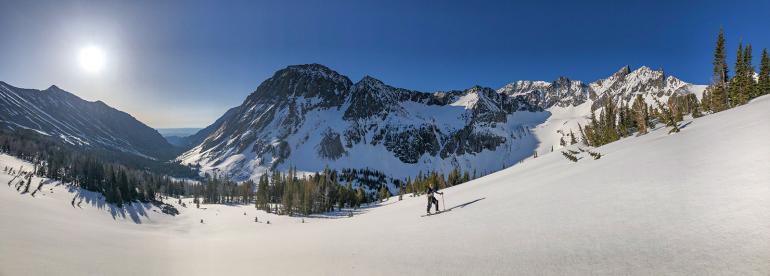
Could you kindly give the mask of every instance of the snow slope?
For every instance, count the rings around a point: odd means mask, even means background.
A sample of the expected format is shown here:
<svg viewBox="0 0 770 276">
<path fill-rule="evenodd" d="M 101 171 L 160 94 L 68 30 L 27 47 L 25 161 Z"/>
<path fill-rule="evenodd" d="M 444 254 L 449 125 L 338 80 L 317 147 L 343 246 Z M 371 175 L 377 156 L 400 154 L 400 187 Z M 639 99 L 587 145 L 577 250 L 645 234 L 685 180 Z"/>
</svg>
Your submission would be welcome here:
<svg viewBox="0 0 770 276">
<path fill-rule="evenodd" d="M 764 96 L 744 106 L 684 123 L 680 133 L 667 135 L 667 128 L 659 128 L 644 136 L 626 139 L 595 149 L 605 155 L 597 161 L 582 153 L 578 163 L 570 162 L 557 153 L 530 159 L 510 168 L 444 191 L 449 212 L 424 218 L 425 198 L 390 199 L 379 207 L 361 210 L 353 217 L 304 218 L 276 217 L 255 211 L 251 206 L 204 205 L 206 209 L 180 208 L 181 215 L 174 217 L 159 214 L 150 207 L 136 224 L 129 216 L 112 218 L 106 207 L 85 204 L 80 208 L 70 206 L 71 196 L 62 185 L 37 198 L 19 194 L 6 184 L 10 176 L 0 173 L 0 275 L 218 275 L 223 273 L 255 275 L 565 275 L 770 275 L 770 149 L 766 140 L 770 135 L 770 96 Z M 2 155 L 0 165 L 20 166 L 19 161 Z M 271 224 L 252 222 L 255 215 Z"/>
</svg>

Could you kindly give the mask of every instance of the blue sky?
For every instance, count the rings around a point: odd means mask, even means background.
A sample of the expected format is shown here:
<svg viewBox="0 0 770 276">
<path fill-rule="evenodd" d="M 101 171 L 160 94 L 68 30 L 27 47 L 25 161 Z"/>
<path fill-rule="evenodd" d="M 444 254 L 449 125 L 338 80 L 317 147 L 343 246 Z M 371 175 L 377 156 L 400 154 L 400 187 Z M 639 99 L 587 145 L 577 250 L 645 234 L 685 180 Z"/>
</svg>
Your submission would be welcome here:
<svg viewBox="0 0 770 276">
<path fill-rule="evenodd" d="M 152 127 L 202 127 L 212 122 L 230 107 L 237 105 L 273 72 L 291 64 L 312 63 L 324 64 L 356 81 L 368 73 L 394 86 L 427 91 L 462 89 L 476 84 L 497 88 L 509 82 L 522 79 L 551 80 L 561 76 L 590 81 L 605 77 L 625 65 L 659 68 L 688 82 L 707 83 L 710 76 L 713 45 L 718 28 L 723 25 L 727 36 L 729 58 L 734 58 L 738 40 L 753 43 L 756 65 L 761 48 L 770 47 L 770 1 L 743 2 L 739 5 L 726 1 L 537 1 L 527 3 L 508 1 L 168 1 L 0 1 L 0 61 L 0 80 L 22 87 L 42 89 L 55 84 L 88 100 L 101 100 L 133 115 Z M 96 45 L 104 50 L 107 64 L 100 73 L 87 73 L 78 67 L 77 52 L 87 45 Z"/>
</svg>

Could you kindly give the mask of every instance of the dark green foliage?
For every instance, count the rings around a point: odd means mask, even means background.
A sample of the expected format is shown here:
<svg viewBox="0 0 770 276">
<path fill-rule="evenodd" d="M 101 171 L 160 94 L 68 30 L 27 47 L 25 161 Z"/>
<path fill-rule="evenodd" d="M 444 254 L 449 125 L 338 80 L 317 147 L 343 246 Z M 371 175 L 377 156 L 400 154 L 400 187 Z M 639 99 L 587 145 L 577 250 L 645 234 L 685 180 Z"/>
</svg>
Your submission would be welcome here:
<svg viewBox="0 0 770 276">
<path fill-rule="evenodd" d="M 757 81 L 754 76 L 757 73 L 753 65 L 752 48 L 751 44 L 747 44 L 744 53 L 744 60 L 743 64 L 745 72 L 744 73 L 744 80 L 746 83 L 746 90 L 743 96 L 743 100 L 742 104 L 746 104 L 749 100 L 759 96 L 759 89 L 757 83 Z"/>
<path fill-rule="evenodd" d="M 679 132 L 678 122 L 681 120 L 681 115 L 677 116 L 673 110 L 667 107 L 662 104 L 659 100 L 655 99 L 656 102 L 660 111 L 660 120 L 666 123 L 666 125 L 673 128 L 669 132 L 669 134 Z"/>
<path fill-rule="evenodd" d="M 757 96 L 765 95 L 770 94 L 770 57 L 766 48 L 763 49 L 761 58 L 759 76 L 757 87 Z"/>
<path fill-rule="evenodd" d="M 380 189 L 378 193 L 378 200 L 381 202 L 386 200 L 392 195 L 386 185 L 383 185 Z"/>
<path fill-rule="evenodd" d="M 576 162 L 578 161 L 578 158 L 576 156 L 569 152 L 562 151 L 561 153 L 565 156 L 565 158 L 571 161 Z"/>
<path fill-rule="evenodd" d="M 589 145 L 594 146 L 599 146 L 619 140 L 621 136 L 618 129 L 617 120 L 618 116 L 616 106 L 610 101 L 606 101 L 601 112 L 598 120 L 592 110 L 590 123 L 583 128 L 584 133 Z"/>
<path fill-rule="evenodd" d="M 697 97 L 695 94 L 689 94 L 686 96 L 686 100 L 685 102 L 687 106 L 688 113 L 691 113 L 694 118 L 702 117 L 703 115 L 701 109 L 701 104 L 698 102 Z"/>
<path fill-rule="evenodd" d="M 724 33 L 721 27 L 717 38 L 716 46 L 714 51 L 713 70 L 713 83 L 726 83 L 728 79 L 728 66 L 726 61 L 726 57 L 725 42 Z"/>
<path fill-rule="evenodd" d="M 405 188 L 405 193 L 410 193 L 414 196 L 418 196 L 424 193 L 428 187 L 432 185 L 438 189 L 442 189 L 448 187 L 458 185 L 467 182 L 476 177 L 476 171 L 473 172 L 473 178 L 471 176 L 468 172 L 463 172 L 456 168 L 446 177 L 440 173 L 434 171 L 426 175 L 421 172 L 414 180 L 409 179 L 404 186 Z"/>
<path fill-rule="evenodd" d="M 705 96 L 708 100 L 705 105 L 709 111 L 718 112 L 729 108 L 727 85 L 727 81 L 729 80 L 728 73 L 728 68 L 726 60 L 726 55 L 724 33 L 722 29 L 720 28 L 714 53 L 713 68 L 713 76 L 712 83 L 705 93 L 709 94 Z"/>
<path fill-rule="evenodd" d="M 17 129 L 13 131 L 0 130 L 0 152 L 8 154 L 33 163 L 34 167 L 28 182 L 30 182 L 32 174 L 63 182 L 73 186 L 101 193 L 108 203 L 120 204 L 136 201 L 148 202 L 155 201 L 158 194 L 179 195 L 185 192 L 187 184 L 164 175 L 164 172 L 174 171 L 181 172 L 185 170 L 177 164 L 155 164 L 160 162 L 150 160 L 140 161 L 134 157 L 110 154 L 97 150 L 84 150 L 64 144 L 58 139 L 40 135 L 31 131 Z"/>
<path fill-rule="evenodd" d="M 285 173 L 274 171 L 268 178 L 267 174 L 261 176 L 256 186 L 255 198 L 255 206 L 259 209 L 284 215 L 306 215 L 317 213 L 327 212 L 344 208 L 358 208 L 363 204 L 379 200 L 384 200 L 392 195 L 386 183 L 382 183 L 374 189 L 367 188 L 377 179 L 385 180 L 384 174 L 376 171 L 367 170 L 347 169 L 342 173 L 327 168 L 322 172 L 304 176 L 299 178 L 294 168 Z M 393 184 L 399 188 L 399 196 L 409 193 L 416 195 L 421 194 L 431 183 L 440 189 L 470 181 L 469 173 L 454 169 L 445 177 L 442 173 L 432 172 L 428 175 L 419 174 L 413 181 L 410 177 L 404 181 L 394 180 Z M 208 202 L 222 203 L 247 201 L 251 198 L 247 195 L 248 188 L 239 188 L 225 179 L 213 177 L 209 177 L 204 195 Z M 359 179 L 353 176 L 365 174 L 378 177 L 372 178 Z M 354 181 L 358 184 L 356 188 L 353 184 Z"/>
<path fill-rule="evenodd" d="M 595 161 L 596 160 L 597 160 L 601 158 L 602 157 L 601 153 L 597 152 L 588 151 L 589 155 L 593 157 Z"/>
<path fill-rule="evenodd" d="M 735 71 L 735 76 L 729 81 L 729 107 L 733 107 L 747 103 L 753 92 L 755 84 L 753 76 L 754 70 L 751 64 L 751 46 L 748 44 L 744 51 L 742 44 L 739 44 L 738 51 L 736 56 Z"/>
<path fill-rule="evenodd" d="M 353 188 L 350 182 L 346 185 L 340 185 L 338 173 L 328 168 L 321 172 L 299 178 L 295 169 L 291 169 L 285 173 L 275 171 L 269 176 L 265 174 L 261 176 L 257 185 L 255 206 L 259 209 L 284 215 L 293 215 L 297 214 L 306 215 L 331 211 L 345 207 L 357 208 L 364 203 L 371 202 L 371 198 L 367 196 L 361 187 Z"/>
<path fill-rule="evenodd" d="M 634 120 L 636 124 L 639 135 L 643 135 L 647 133 L 650 120 L 650 116 L 648 111 L 648 107 L 641 95 L 637 95 L 632 106 L 633 116 Z"/>
</svg>

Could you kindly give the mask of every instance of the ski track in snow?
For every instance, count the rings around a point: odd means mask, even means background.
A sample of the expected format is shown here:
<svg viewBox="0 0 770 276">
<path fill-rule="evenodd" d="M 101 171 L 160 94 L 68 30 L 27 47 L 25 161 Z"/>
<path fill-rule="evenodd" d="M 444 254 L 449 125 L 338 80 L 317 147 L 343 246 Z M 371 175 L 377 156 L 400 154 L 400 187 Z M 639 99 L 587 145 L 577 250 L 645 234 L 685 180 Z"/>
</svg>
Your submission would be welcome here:
<svg viewBox="0 0 770 276">
<path fill-rule="evenodd" d="M 694 120 L 677 134 L 667 135 L 668 128 L 661 127 L 644 136 L 629 138 L 595 149 L 604 155 L 596 161 L 583 152 L 578 163 L 569 162 L 558 153 L 545 155 L 459 186 L 445 189 L 445 202 L 453 211 L 436 216 L 420 217 L 425 211 L 426 198 L 392 198 L 375 208 L 358 209 L 352 219 L 341 213 L 309 218 L 279 217 L 254 210 L 253 206 L 227 205 L 203 205 L 201 209 L 179 207 L 181 214 L 175 217 L 162 215 L 149 204 L 120 209 L 103 203 L 94 193 L 81 192 L 85 201 L 79 206 L 69 205 L 75 191 L 50 182 L 34 198 L 6 185 L 12 176 L 0 173 L 0 275 L 217 275 L 221 274 L 270 275 L 710 275 L 770 275 L 770 157 L 768 115 L 770 96 L 764 96 L 747 105 Z M 0 154 L 0 167 L 31 167 L 18 159 Z M 254 223 L 254 215 L 262 222 L 270 220 L 271 224 Z M 40 178 L 33 179 L 33 189 Z"/>
</svg>

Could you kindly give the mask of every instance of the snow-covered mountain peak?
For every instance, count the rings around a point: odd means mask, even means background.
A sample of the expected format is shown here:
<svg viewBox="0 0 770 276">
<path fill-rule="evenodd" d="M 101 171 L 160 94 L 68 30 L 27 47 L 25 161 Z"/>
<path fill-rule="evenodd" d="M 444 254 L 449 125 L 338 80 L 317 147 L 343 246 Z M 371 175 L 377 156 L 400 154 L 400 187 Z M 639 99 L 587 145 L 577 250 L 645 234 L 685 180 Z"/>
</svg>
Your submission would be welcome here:
<svg viewBox="0 0 770 276">
<path fill-rule="evenodd" d="M 292 65 L 278 72 L 281 72 L 287 74 L 290 72 L 294 72 L 305 75 L 311 76 L 315 78 L 322 78 L 332 80 L 336 82 L 345 82 L 350 80 L 347 77 L 343 76 L 335 71 L 321 64 L 314 63 L 312 64 Z"/>
<path fill-rule="evenodd" d="M 541 81 L 520 80 L 508 84 L 501 88 L 497 90 L 499 94 L 502 93 L 510 95 L 514 95 L 528 93 L 532 91 L 536 91 L 547 89 L 551 86 L 551 82 Z"/>
<path fill-rule="evenodd" d="M 381 89 L 385 87 L 386 85 L 380 80 L 368 75 L 365 75 L 361 80 L 354 85 L 355 87 L 359 87 L 366 86 L 373 89 Z"/>
<path fill-rule="evenodd" d="M 655 97 L 665 102 L 669 96 L 678 92 L 687 93 L 692 85 L 672 76 L 666 76 L 662 69 L 655 70 L 645 66 L 643 66 L 625 74 L 619 74 L 623 69 L 617 73 L 607 78 L 598 80 L 588 85 L 597 96 L 594 100 L 593 110 L 610 100 L 616 102 L 630 102 L 636 95 L 640 95 L 648 101 L 652 101 Z"/>
<path fill-rule="evenodd" d="M 43 91 L 63 91 L 62 89 L 55 85 L 52 85 L 50 86 L 46 89 Z"/>
<path fill-rule="evenodd" d="M 654 70 L 646 66 L 641 66 L 641 67 L 627 74 L 625 78 L 633 81 L 635 80 L 640 82 L 647 81 L 654 79 L 657 79 L 663 76 L 664 74 L 663 70 Z"/>
<path fill-rule="evenodd" d="M 498 93 L 505 94 L 512 96 L 524 98 L 530 105 L 537 106 L 544 109 L 556 105 L 564 107 L 577 105 L 585 101 L 588 97 L 589 92 L 587 87 L 583 82 L 570 79 L 562 76 L 552 82 L 538 81 L 517 81 L 509 84 L 497 90 Z"/>
<path fill-rule="evenodd" d="M 621 77 L 626 75 L 630 73 L 631 72 L 630 67 L 629 65 L 625 65 L 619 69 L 614 73 L 611 76 Z"/>
<path fill-rule="evenodd" d="M 292 65 L 278 71 L 271 77 L 258 86 L 255 92 L 249 95 L 244 105 L 253 106 L 269 103 L 283 105 L 299 98 L 308 99 L 316 99 L 315 102 L 324 106 L 336 106 L 342 103 L 348 95 L 352 82 L 346 77 L 320 64 L 307 64 L 303 65 Z"/>
</svg>

